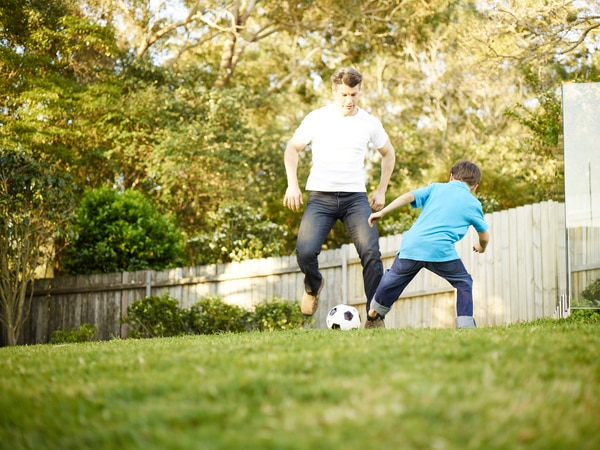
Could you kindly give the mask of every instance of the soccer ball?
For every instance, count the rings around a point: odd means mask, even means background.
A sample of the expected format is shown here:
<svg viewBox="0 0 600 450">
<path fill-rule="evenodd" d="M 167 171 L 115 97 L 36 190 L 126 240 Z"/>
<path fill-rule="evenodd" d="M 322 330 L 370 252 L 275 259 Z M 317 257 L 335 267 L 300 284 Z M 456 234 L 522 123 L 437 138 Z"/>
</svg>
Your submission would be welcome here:
<svg viewBox="0 0 600 450">
<path fill-rule="evenodd" d="M 337 329 L 346 330 L 355 329 L 360 327 L 360 317 L 357 309 L 352 306 L 344 304 L 340 304 L 333 307 L 329 312 L 326 319 L 327 327 L 330 329 Z"/>
</svg>

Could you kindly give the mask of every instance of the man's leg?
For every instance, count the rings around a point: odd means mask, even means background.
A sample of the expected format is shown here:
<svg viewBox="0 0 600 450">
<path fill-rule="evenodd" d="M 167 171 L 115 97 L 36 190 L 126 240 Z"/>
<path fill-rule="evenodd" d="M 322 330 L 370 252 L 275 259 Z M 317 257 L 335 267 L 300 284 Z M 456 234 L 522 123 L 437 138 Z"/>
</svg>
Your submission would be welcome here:
<svg viewBox="0 0 600 450">
<path fill-rule="evenodd" d="M 318 255 L 320 254 L 323 242 L 337 220 L 334 214 L 337 208 L 337 201 L 333 195 L 325 193 L 311 192 L 301 222 L 299 229 L 296 247 L 297 257 L 297 261 L 301 270 L 305 276 L 304 280 L 305 290 L 308 294 L 315 296 L 317 295 L 322 284 L 323 279 L 318 266 Z"/>
<path fill-rule="evenodd" d="M 345 212 L 342 218 L 344 224 L 348 230 L 359 255 L 363 269 L 363 274 L 364 288 L 367 301 L 367 310 L 383 274 L 383 267 L 379 244 L 379 238 L 376 226 L 370 227 L 368 223 L 368 219 L 372 211 L 371 210 L 368 199 L 365 193 L 352 193 L 343 198 L 341 205 Z"/>
</svg>

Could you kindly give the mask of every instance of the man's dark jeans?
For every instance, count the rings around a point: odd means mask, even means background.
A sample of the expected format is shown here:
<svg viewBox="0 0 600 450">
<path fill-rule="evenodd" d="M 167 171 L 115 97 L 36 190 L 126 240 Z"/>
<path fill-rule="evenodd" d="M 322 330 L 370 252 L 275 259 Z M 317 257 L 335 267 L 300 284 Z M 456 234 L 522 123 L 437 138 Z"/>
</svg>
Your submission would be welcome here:
<svg viewBox="0 0 600 450">
<path fill-rule="evenodd" d="M 312 295 L 316 294 L 321 284 L 322 278 L 318 265 L 318 256 L 321 251 L 322 245 L 337 220 L 341 220 L 350 234 L 359 255 L 363 269 L 364 287 L 368 305 L 376 290 L 383 273 L 377 228 L 368 226 L 368 217 L 372 213 L 366 193 L 324 192 L 310 192 L 308 201 L 299 229 L 297 243 L 297 260 L 300 268 L 305 275 L 305 291 Z"/>
</svg>

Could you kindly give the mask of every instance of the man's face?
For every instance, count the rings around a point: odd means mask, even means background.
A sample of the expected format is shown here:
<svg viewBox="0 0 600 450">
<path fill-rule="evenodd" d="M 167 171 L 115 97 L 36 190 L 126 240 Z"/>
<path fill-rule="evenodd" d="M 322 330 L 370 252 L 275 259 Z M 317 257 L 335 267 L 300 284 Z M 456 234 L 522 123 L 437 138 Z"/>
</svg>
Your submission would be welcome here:
<svg viewBox="0 0 600 450">
<path fill-rule="evenodd" d="M 360 84 L 354 87 L 350 87 L 344 84 L 337 85 L 333 85 L 332 89 L 333 93 L 335 108 L 344 116 L 350 116 L 356 113 L 357 104 L 360 91 Z"/>
</svg>

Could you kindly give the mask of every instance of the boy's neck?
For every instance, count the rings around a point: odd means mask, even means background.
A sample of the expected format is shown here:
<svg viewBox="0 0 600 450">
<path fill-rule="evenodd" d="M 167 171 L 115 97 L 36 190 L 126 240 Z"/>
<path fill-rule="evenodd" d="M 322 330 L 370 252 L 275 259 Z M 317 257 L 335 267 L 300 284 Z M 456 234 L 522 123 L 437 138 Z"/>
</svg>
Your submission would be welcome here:
<svg viewBox="0 0 600 450">
<path fill-rule="evenodd" d="M 464 183 L 469 189 L 472 193 L 475 193 L 476 189 L 477 189 L 478 185 L 475 185 L 473 186 L 462 180 L 455 179 L 453 174 L 450 174 L 450 181 L 458 181 Z"/>
</svg>

